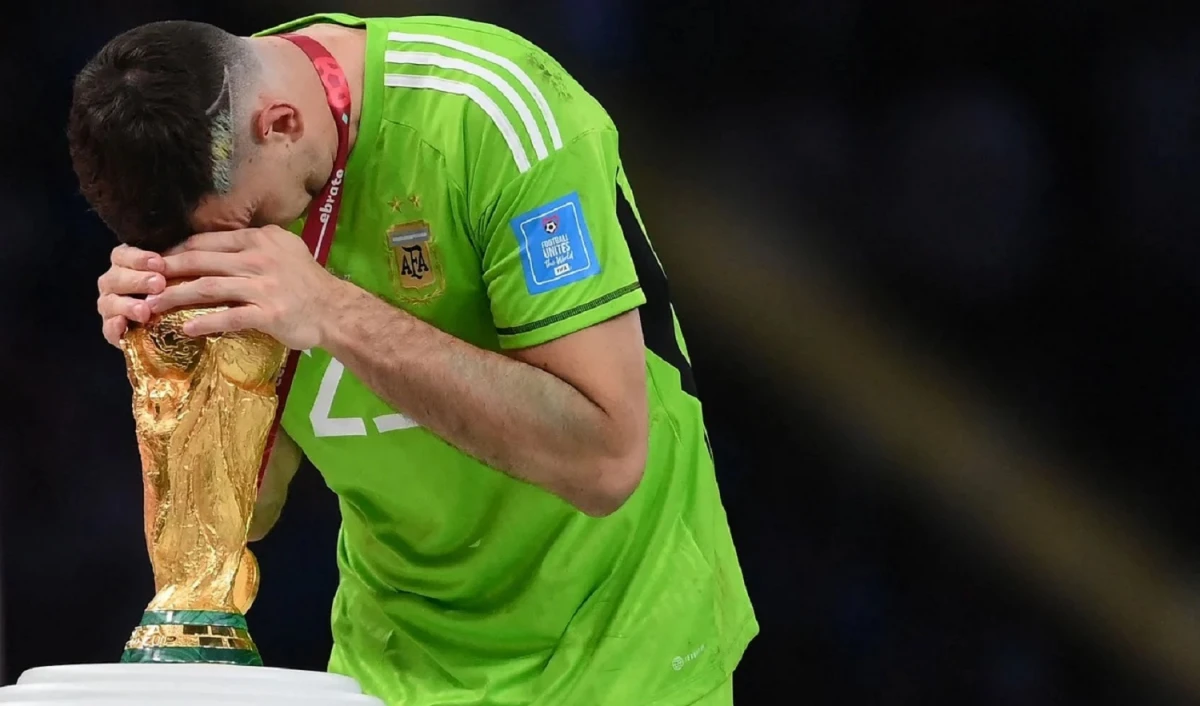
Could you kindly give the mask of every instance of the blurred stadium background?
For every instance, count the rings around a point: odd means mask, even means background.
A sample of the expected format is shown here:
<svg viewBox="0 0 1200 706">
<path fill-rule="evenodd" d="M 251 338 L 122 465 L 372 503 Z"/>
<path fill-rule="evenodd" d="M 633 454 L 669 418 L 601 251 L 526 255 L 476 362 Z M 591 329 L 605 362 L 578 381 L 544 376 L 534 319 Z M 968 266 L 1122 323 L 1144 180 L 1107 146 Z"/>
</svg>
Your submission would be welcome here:
<svg viewBox="0 0 1200 706">
<path fill-rule="evenodd" d="M 800 0 L 773 3 L 700 0 L 355 1 L 49 0 L 10 8 L 0 33 L 0 214 L 0 401 L 0 685 L 35 665 L 114 660 L 152 590 L 141 531 L 140 478 L 122 361 L 101 339 L 94 309 L 95 282 L 114 243 L 78 197 L 63 134 L 72 76 L 110 36 L 152 19 L 197 18 L 244 34 L 311 11 L 340 10 L 362 15 L 452 14 L 501 23 L 548 49 L 607 106 L 623 131 L 625 160 L 653 238 L 669 272 L 705 402 L 728 510 L 763 629 L 736 677 L 739 704 L 1179 704 L 1200 702 L 1200 526 L 1193 508 L 1200 457 L 1200 373 L 1195 352 L 1200 297 L 1200 25 L 1196 3 L 957 0 Z M 335 583 L 336 507 L 317 473 L 300 475 L 280 525 L 258 548 L 265 584 L 250 618 L 266 660 L 278 666 L 322 669 L 328 650 L 328 605 Z"/>
</svg>

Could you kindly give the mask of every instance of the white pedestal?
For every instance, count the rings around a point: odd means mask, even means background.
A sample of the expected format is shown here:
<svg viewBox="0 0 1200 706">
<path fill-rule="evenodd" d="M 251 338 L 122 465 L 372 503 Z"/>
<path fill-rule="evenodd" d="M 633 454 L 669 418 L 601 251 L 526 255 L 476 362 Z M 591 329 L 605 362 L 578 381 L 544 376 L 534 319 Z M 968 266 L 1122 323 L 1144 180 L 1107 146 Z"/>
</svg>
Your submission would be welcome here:
<svg viewBox="0 0 1200 706">
<path fill-rule="evenodd" d="M 0 688 L 0 706 L 94 705 L 99 706 L 325 706 L 384 706 L 382 701 L 363 694 L 355 680 L 340 675 L 274 668 L 208 664 L 105 664 L 44 667 L 26 671 L 14 686 Z"/>
</svg>

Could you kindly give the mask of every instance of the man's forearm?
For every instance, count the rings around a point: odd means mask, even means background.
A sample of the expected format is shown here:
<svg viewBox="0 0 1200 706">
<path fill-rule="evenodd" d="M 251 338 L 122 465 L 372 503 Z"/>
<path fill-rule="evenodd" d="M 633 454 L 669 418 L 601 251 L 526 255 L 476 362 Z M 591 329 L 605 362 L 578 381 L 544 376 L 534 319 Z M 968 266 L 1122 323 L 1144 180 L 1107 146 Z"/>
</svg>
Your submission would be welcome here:
<svg viewBox="0 0 1200 706">
<path fill-rule="evenodd" d="M 546 371 L 494 352 L 482 350 L 441 331 L 349 284 L 339 292 L 323 347 L 358 376 L 377 395 L 437 435 L 491 467 L 551 491 L 592 515 L 612 511 L 614 495 L 621 495 L 613 480 L 629 475 L 620 469 L 629 460 L 616 420 L 576 388 Z"/>
</svg>

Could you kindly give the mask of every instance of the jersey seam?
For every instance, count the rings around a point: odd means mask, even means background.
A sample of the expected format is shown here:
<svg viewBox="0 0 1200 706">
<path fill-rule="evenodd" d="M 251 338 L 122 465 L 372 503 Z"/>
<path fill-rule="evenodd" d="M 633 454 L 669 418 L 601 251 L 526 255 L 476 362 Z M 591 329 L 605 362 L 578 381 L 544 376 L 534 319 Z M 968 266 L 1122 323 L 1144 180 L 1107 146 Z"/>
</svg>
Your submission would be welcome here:
<svg viewBox="0 0 1200 706">
<path fill-rule="evenodd" d="M 658 377 L 658 372 L 647 364 L 647 380 L 655 395 L 658 400 L 661 410 L 677 443 L 682 443 L 683 437 L 680 424 L 674 413 L 670 408 Z M 662 361 L 661 357 L 656 354 L 647 347 L 645 353 Z M 671 364 L 664 362 L 667 366 Z"/>
<path fill-rule="evenodd" d="M 439 158 L 439 165 L 446 174 L 447 180 L 462 193 L 466 193 L 465 188 L 454 178 L 449 169 L 445 166 L 447 162 L 444 152 L 425 138 L 417 127 L 406 122 L 387 116 L 380 116 L 383 121 L 405 128 L 413 132 L 420 143 L 435 152 Z"/>
<path fill-rule="evenodd" d="M 581 140 L 590 136 L 607 132 L 618 134 L 614 125 L 603 125 L 589 128 L 563 143 L 561 148 L 551 151 L 547 157 L 534 163 L 529 170 L 524 173 L 520 173 L 501 188 L 493 200 L 493 205 L 497 205 L 503 193 L 511 186 L 529 177 L 532 173 L 549 164 L 560 154 L 571 148 Z"/>
<path fill-rule="evenodd" d="M 544 318 L 537 321 L 512 327 L 497 327 L 497 334 L 501 336 L 513 336 L 528 333 L 566 320 L 595 309 L 617 300 L 626 295 L 640 290 L 641 286 L 639 282 L 634 282 L 590 301 Z"/>
<path fill-rule="evenodd" d="M 469 199 L 466 188 L 456 179 L 451 171 L 447 166 L 447 160 L 444 152 L 432 143 L 425 139 L 420 130 L 416 127 L 403 121 L 392 118 L 385 115 L 380 117 L 381 121 L 406 129 L 412 132 L 419 144 L 433 151 L 438 156 L 438 167 L 444 175 L 448 183 L 457 190 L 469 210 Z M 473 233 L 468 232 L 467 236 L 478 256 L 482 259 L 483 255 L 478 246 L 477 240 Z"/>
<path fill-rule="evenodd" d="M 510 186 L 526 178 L 535 171 L 554 160 L 557 155 L 568 150 L 581 140 L 590 136 L 607 132 L 618 134 L 614 125 L 602 125 L 589 128 L 572 137 L 569 141 L 564 142 L 562 147 L 551 151 L 546 158 L 533 163 L 529 170 L 518 175 L 502 187 L 495 200 L 499 200 L 501 194 Z"/>
<path fill-rule="evenodd" d="M 601 125 L 588 128 L 563 144 L 563 147 L 557 150 L 551 155 L 564 151 L 582 139 L 597 133 L 609 132 L 618 133 L 614 125 Z M 543 161 L 549 161 L 549 158 Z"/>
<path fill-rule="evenodd" d="M 492 232 L 483 227 L 483 223 L 494 218 L 502 197 L 509 187 L 520 182 L 536 171 L 544 165 L 551 163 L 557 155 L 567 150 L 586 137 L 607 132 L 618 134 L 614 125 L 604 125 L 590 128 L 580 133 L 564 143 L 562 147 L 551 152 L 547 158 L 536 163 L 527 172 L 519 174 L 513 179 L 503 185 L 489 202 L 487 216 L 481 213 L 477 227 L 480 232 Z M 507 223 L 502 226 L 497 226 L 496 230 L 512 227 Z"/>
</svg>

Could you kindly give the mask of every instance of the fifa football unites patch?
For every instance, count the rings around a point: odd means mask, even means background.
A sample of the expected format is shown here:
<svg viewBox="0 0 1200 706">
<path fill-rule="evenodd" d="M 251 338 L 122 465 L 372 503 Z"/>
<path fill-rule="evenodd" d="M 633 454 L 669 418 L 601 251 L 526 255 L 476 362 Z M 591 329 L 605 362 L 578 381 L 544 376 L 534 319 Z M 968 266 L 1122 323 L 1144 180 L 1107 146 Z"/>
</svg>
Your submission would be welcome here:
<svg viewBox="0 0 1200 706">
<path fill-rule="evenodd" d="M 433 296 L 440 292 L 441 279 L 429 225 L 424 220 L 394 226 L 387 232 L 388 243 L 394 253 L 395 271 L 400 287 L 420 296 Z"/>
<path fill-rule="evenodd" d="M 573 193 L 518 216 L 511 221 L 518 243 L 527 289 L 531 295 L 541 294 L 596 275 L 601 271 L 592 240 L 584 218 L 578 192 Z"/>
</svg>

